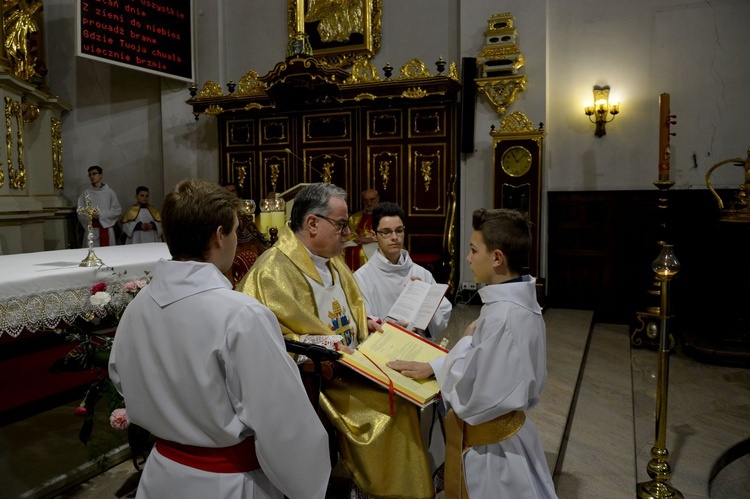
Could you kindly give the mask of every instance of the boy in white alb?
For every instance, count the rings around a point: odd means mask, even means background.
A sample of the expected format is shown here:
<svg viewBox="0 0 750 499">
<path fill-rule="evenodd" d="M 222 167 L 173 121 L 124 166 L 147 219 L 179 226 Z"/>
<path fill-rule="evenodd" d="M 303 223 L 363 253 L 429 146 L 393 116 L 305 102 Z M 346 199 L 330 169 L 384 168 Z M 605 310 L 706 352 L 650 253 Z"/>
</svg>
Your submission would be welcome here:
<svg viewBox="0 0 750 499">
<path fill-rule="evenodd" d="M 481 210 L 474 211 L 470 253 L 467 258 L 477 283 L 489 284 L 479 291 L 484 304 L 477 320 L 471 324 L 447 356 L 430 364 L 401 361 L 390 362 L 389 366 L 412 378 L 423 379 L 435 374 L 448 412 L 445 422 L 446 434 L 445 496 L 452 498 L 510 497 L 515 498 L 557 498 L 538 433 L 524 412 L 538 403 L 546 378 L 546 332 L 541 310 L 536 300 L 535 279 L 528 275 L 521 275 L 521 270 L 527 265 L 531 239 L 528 219 L 515 210 Z"/>
<path fill-rule="evenodd" d="M 103 170 L 99 165 L 88 167 L 88 175 L 91 185 L 78 197 L 77 206 L 79 210 L 86 207 L 86 194 L 90 197 L 92 207 L 98 208 L 98 213 L 93 216 L 93 246 L 116 246 L 116 240 L 114 227 L 122 213 L 122 209 L 115 193 L 108 185 L 103 183 Z M 79 223 L 84 227 L 83 247 L 88 247 L 88 235 L 86 231 L 88 226 L 88 216 L 78 211 Z"/>
<path fill-rule="evenodd" d="M 240 200 L 216 184 L 200 180 L 184 180 L 166 197 L 163 207 L 165 238 L 173 259 L 158 261 L 151 281 L 126 308 L 118 328 L 109 360 L 109 376 L 125 400 L 128 419 L 155 435 L 156 444 L 147 461 L 138 488 L 136 498 L 257 499 L 290 497 L 299 499 L 324 498 L 331 469 L 327 434 L 307 397 L 297 366 L 287 354 L 278 322 L 272 312 L 253 298 L 233 290 L 223 273 L 232 265 L 237 241 L 238 211 Z"/>
<path fill-rule="evenodd" d="M 435 279 L 429 271 L 412 261 L 407 251 L 403 249 L 405 236 L 404 212 L 397 204 L 385 202 L 374 207 L 372 211 L 372 223 L 377 239 L 378 249 L 371 259 L 354 274 L 364 298 L 368 315 L 384 319 L 406 284 L 411 280 L 421 280 L 430 284 L 435 283 Z M 429 324 L 427 335 L 436 338 L 446 329 L 452 312 L 452 307 L 449 301 L 443 298 L 438 309 Z"/>
</svg>

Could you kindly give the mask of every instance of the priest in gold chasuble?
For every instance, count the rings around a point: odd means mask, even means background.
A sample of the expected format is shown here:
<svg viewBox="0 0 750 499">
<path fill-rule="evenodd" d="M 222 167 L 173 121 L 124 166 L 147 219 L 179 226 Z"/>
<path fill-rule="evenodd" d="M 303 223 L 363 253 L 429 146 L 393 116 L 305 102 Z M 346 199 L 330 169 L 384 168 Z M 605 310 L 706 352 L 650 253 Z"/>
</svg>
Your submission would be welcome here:
<svg viewBox="0 0 750 499">
<path fill-rule="evenodd" d="M 242 281 L 238 284 L 237 289 L 254 297 L 273 311 L 279 321 L 283 334 L 290 339 L 325 344 L 325 338 L 353 348 L 368 336 L 368 323 L 363 298 L 350 270 L 346 266 L 341 255 L 349 230 L 345 191 L 331 184 L 319 183 L 305 187 L 296 195 L 289 225 L 280 231 L 277 243 L 262 254 Z M 372 497 L 431 498 L 434 494 L 427 457 L 422 441 L 417 407 L 399 397 L 395 397 L 395 411 L 391 416 L 388 392 L 341 365 L 333 379 L 325 383 L 320 398 L 320 405 L 336 430 L 342 461 L 360 490 Z"/>
</svg>

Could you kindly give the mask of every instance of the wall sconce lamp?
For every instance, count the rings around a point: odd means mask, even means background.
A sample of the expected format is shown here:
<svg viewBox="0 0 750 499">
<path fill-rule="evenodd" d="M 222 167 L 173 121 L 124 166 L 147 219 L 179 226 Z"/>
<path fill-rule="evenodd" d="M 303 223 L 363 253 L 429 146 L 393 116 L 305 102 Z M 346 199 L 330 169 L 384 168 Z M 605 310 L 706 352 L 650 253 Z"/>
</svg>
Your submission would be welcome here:
<svg viewBox="0 0 750 499">
<path fill-rule="evenodd" d="M 590 121 L 596 124 L 595 136 L 600 137 L 606 134 L 605 124 L 611 122 L 620 111 L 620 102 L 609 104 L 610 87 L 606 86 L 602 87 L 598 86 L 594 86 L 593 90 L 594 98 L 594 105 L 585 107 L 584 110 Z"/>
</svg>

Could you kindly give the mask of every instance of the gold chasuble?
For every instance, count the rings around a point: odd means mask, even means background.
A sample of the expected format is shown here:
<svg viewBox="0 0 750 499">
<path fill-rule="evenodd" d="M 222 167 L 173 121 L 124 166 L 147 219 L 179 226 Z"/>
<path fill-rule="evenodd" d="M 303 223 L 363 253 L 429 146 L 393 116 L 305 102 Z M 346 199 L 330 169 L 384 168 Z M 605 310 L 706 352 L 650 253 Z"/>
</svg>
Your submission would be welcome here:
<svg viewBox="0 0 750 499">
<path fill-rule="evenodd" d="M 326 382 L 320 397 L 320 405 L 336 430 L 342 460 L 357 486 L 371 496 L 386 498 L 433 498 L 433 486 L 426 455 L 422 442 L 417 407 L 397 396 L 395 402 L 395 415 L 391 417 L 388 392 L 365 378 L 341 366 L 333 380 Z M 287 225 L 280 231 L 278 241 L 261 255 L 250 271 L 238 285 L 236 289 L 254 297 L 273 311 L 279 321 L 285 337 L 296 340 L 304 334 L 325 335 L 334 334 L 333 325 L 324 323 L 319 317 L 313 291 L 305 276 L 323 285 L 322 281 L 307 251 Z M 357 328 L 359 341 L 365 340 L 368 332 L 364 301 L 354 278 L 340 256 L 329 260 L 334 280 L 342 286 Z"/>
</svg>

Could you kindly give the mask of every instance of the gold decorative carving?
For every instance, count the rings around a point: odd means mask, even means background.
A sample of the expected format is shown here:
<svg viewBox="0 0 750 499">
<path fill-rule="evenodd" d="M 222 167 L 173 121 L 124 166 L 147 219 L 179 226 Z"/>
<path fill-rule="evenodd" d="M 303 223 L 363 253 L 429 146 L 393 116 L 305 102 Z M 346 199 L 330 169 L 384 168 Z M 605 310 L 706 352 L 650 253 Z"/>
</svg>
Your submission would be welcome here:
<svg viewBox="0 0 750 499">
<path fill-rule="evenodd" d="M 524 90 L 527 82 L 525 74 L 509 76 L 486 78 L 479 78 L 475 79 L 479 91 L 486 96 L 495 107 L 497 113 L 501 116 L 505 114 L 508 106 L 513 103 L 518 93 Z"/>
<path fill-rule="evenodd" d="M 324 163 L 323 164 L 323 171 L 322 178 L 323 182 L 327 183 L 331 183 L 332 178 L 334 171 L 333 173 L 333 168 L 336 164 L 333 162 L 326 162 Z"/>
<path fill-rule="evenodd" d="M 235 172 L 237 180 L 237 182 L 240 188 L 244 185 L 247 174 L 247 167 L 244 165 L 240 166 L 235 166 Z M 249 164 L 249 160 L 247 163 Z"/>
<path fill-rule="evenodd" d="M 205 113 L 211 115 L 218 115 L 222 113 L 224 109 L 220 106 L 216 105 L 210 105 L 212 106 L 208 106 L 205 110 Z"/>
<path fill-rule="evenodd" d="M 382 0 L 317 0 L 313 2 L 306 2 L 302 0 L 288 0 L 287 18 L 290 37 L 303 33 L 309 35 L 317 29 L 316 36 L 310 37 L 313 56 L 327 66 L 341 68 L 349 65 L 361 58 L 368 59 L 380 50 L 382 35 Z"/>
<path fill-rule="evenodd" d="M 265 106 L 262 106 L 261 104 L 253 102 L 254 103 L 248 103 L 245 107 L 244 105 L 243 110 L 261 109 Z"/>
<path fill-rule="evenodd" d="M 27 101 L 23 100 L 21 104 L 22 108 L 23 121 L 26 123 L 31 123 L 37 119 L 40 114 L 40 110 L 38 105 L 29 104 Z"/>
<path fill-rule="evenodd" d="M 52 155 L 53 177 L 53 184 L 55 189 L 63 189 L 64 185 L 64 178 L 63 163 L 62 159 L 63 155 L 61 125 L 61 120 L 53 117 L 51 120 L 51 135 Z"/>
<path fill-rule="evenodd" d="M 459 77 L 457 65 L 455 61 L 449 65 L 449 69 L 448 76 L 456 81 L 459 81 Z"/>
<path fill-rule="evenodd" d="M 351 76 L 343 83 L 348 84 L 365 83 L 378 81 L 382 81 L 381 77 L 379 76 L 375 67 L 369 60 L 362 58 L 355 60 L 351 69 Z"/>
<path fill-rule="evenodd" d="M 369 100 L 373 101 L 377 98 L 374 94 L 370 93 L 362 93 L 357 95 L 354 99 L 356 101 Z"/>
<path fill-rule="evenodd" d="M 276 163 L 269 164 L 272 193 L 277 191 L 277 185 L 279 174 L 279 165 L 280 164 Z"/>
<path fill-rule="evenodd" d="M 412 79 L 429 78 L 432 76 L 426 65 L 419 59 L 415 58 L 405 64 L 401 67 L 400 74 L 396 79 Z"/>
<path fill-rule="evenodd" d="M 419 87 L 412 87 L 402 92 L 402 96 L 406 98 L 413 99 L 419 99 L 424 97 L 429 94 L 424 90 Z"/>
<path fill-rule="evenodd" d="M 199 98 L 218 97 L 224 96 L 222 92 L 221 87 L 218 83 L 211 81 L 207 81 L 202 88 L 199 93 Z"/>
<path fill-rule="evenodd" d="M 386 190 L 389 179 L 390 167 L 392 161 L 380 161 L 378 165 L 378 171 L 380 175 L 382 182 L 383 190 Z"/>
<path fill-rule="evenodd" d="M 432 161 L 424 160 L 421 163 L 420 171 L 425 184 L 425 191 L 429 191 L 431 180 L 432 165 Z"/>
<path fill-rule="evenodd" d="M 259 80 L 259 76 L 257 72 L 250 70 L 240 79 L 235 96 L 243 96 L 260 94 L 264 93 L 266 87 L 266 83 Z"/>
<path fill-rule="evenodd" d="M 527 118 L 523 112 L 518 111 L 513 113 L 512 113 L 502 120 L 500 126 L 499 133 L 503 134 L 506 133 L 518 133 L 533 132 L 535 131 L 533 123 Z"/>
<path fill-rule="evenodd" d="M 43 8 L 43 2 L 39 0 L 5 0 L 3 4 L 4 46 L 9 59 L 11 72 L 15 76 L 26 81 L 31 81 L 37 72 L 37 66 L 43 66 L 43 62 L 38 59 L 40 43 L 39 37 L 40 23 L 40 13 Z"/>
<path fill-rule="evenodd" d="M 25 189 L 26 185 L 26 171 L 23 159 L 23 153 L 24 149 L 23 142 L 23 119 L 21 102 L 14 101 L 6 95 L 5 100 L 6 133 L 9 181 L 10 187 L 14 189 Z M 13 140 L 12 127 L 12 118 L 16 117 L 17 135 L 18 171 L 13 167 L 12 156 L 12 144 Z"/>
</svg>

